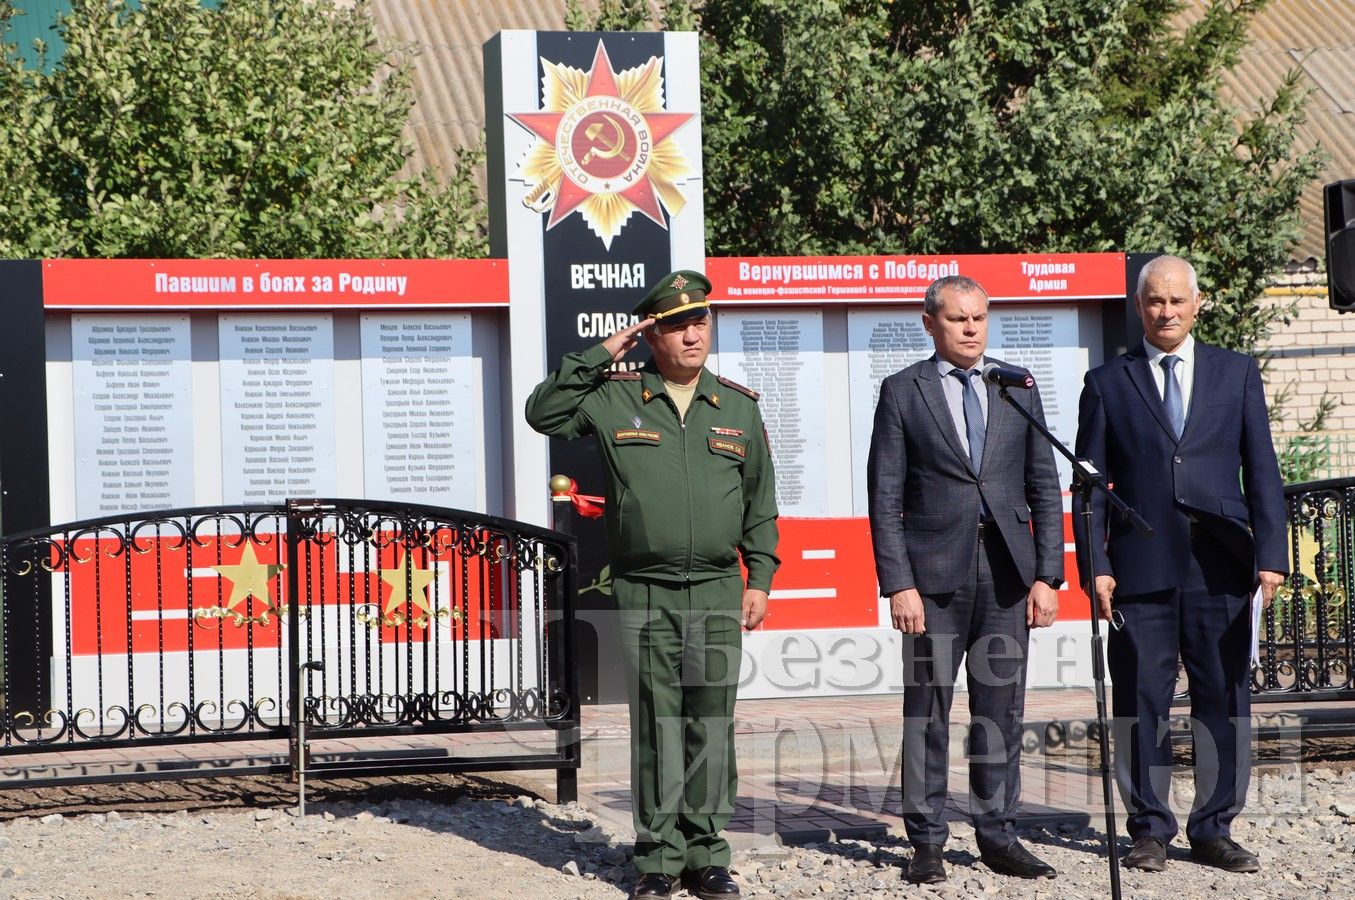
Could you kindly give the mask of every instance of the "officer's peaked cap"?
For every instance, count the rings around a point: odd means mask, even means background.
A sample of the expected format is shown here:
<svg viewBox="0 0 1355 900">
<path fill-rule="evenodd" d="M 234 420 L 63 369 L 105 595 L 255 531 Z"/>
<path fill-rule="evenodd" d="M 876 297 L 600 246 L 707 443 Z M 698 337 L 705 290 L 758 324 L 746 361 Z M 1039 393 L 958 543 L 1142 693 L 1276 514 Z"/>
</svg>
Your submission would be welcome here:
<svg viewBox="0 0 1355 900">
<path fill-rule="evenodd" d="M 656 283 L 634 309 L 633 313 L 641 318 L 653 318 L 662 322 L 671 322 L 697 314 L 704 314 L 710 306 L 708 295 L 711 290 L 711 283 L 703 274 L 690 270 L 679 270 L 666 275 Z"/>
</svg>

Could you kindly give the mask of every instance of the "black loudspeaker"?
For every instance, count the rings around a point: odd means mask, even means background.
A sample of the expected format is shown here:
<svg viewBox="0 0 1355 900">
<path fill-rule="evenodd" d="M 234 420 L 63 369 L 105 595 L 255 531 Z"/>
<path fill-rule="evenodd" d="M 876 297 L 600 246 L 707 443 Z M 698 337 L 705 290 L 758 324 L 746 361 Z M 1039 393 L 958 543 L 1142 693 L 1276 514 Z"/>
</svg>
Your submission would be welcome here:
<svg viewBox="0 0 1355 900">
<path fill-rule="evenodd" d="M 1341 312 L 1355 311 L 1355 180 L 1344 180 L 1327 185 L 1324 190 L 1324 201 L 1326 240 L 1326 256 L 1330 307 Z"/>
</svg>

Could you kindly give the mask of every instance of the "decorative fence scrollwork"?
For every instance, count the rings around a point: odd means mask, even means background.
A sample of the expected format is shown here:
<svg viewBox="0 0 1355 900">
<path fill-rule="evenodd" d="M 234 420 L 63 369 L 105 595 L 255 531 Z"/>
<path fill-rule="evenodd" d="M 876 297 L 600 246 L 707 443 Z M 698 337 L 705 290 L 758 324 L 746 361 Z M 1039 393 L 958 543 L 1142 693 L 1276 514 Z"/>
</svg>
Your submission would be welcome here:
<svg viewBox="0 0 1355 900">
<path fill-rule="evenodd" d="M 3 594 L 3 670 L 0 674 L 0 755 L 235 739 L 287 738 L 300 714 L 312 739 L 422 733 L 543 730 L 554 734 L 554 751 L 444 757 L 426 768 L 556 768 L 563 794 L 571 794 L 579 757 L 579 695 L 573 645 L 575 548 L 568 535 L 492 517 L 434 507 L 326 499 L 265 506 L 175 510 L 82 522 L 6 537 L 0 547 Z"/>
<path fill-rule="evenodd" d="M 1260 638 L 1261 665 L 1253 670 L 1253 695 L 1256 700 L 1285 699 L 1355 699 L 1355 680 L 1352 676 L 1355 642 L 1350 603 L 1355 552 L 1355 478 L 1296 484 L 1286 488 L 1290 533 L 1292 574 L 1262 618 Z"/>
</svg>

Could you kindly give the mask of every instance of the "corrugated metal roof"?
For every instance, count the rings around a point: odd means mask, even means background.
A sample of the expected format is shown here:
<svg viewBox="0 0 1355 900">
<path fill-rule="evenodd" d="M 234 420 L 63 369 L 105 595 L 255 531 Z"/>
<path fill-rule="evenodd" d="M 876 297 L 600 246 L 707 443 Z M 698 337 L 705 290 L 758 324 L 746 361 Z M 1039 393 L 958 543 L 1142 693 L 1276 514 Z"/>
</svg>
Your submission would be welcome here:
<svg viewBox="0 0 1355 900">
<path fill-rule="evenodd" d="M 32 44 L 36 40 L 42 40 L 47 48 L 46 59 L 49 71 L 64 52 L 65 44 L 55 27 L 58 15 L 69 15 L 71 11 L 71 0 L 15 0 L 14 5 L 18 14 L 10 21 L 11 32 L 7 35 L 8 40 L 16 46 L 25 65 L 36 67 L 38 56 Z"/>
<path fill-rule="evenodd" d="M 565 0 L 373 0 L 371 7 L 378 31 L 386 38 L 419 47 L 412 68 L 415 101 L 409 128 L 416 150 L 413 162 L 415 168 L 433 167 L 447 171 L 462 148 L 473 147 L 480 141 L 484 126 L 483 44 L 498 31 L 512 29 L 563 30 Z"/>
<path fill-rule="evenodd" d="M 1294 259 L 1323 258 L 1325 242 L 1321 185 L 1344 178 L 1355 178 L 1355 3 L 1350 0 L 1273 0 L 1253 21 L 1250 42 L 1236 67 L 1224 76 L 1225 97 L 1249 114 L 1259 111 L 1272 97 L 1288 72 L 1297 69 L 1303 75 L 1301 84 L 1311 92 L 1305 109 L 1307 121 L 1298 129 L 1297 150 L 1304 151 L 1321 146 L 1329 159 L 1319 179 L 1305 189 L 1300 199 L 1304 234 L 1290 254 Z M 1208 4 L 1208 0 L 1192 0 L 1195 16 Z"/>
<path fill-rule="evenodd" d="M 1223 78 L 1227 98 L 1251 114 L 1268 102 L 1288 71 L 1298 68 L 1312 92 L 1298 138 L 1299 151 L 1321 146 L 1330 158 L 1324 173 L 1301 196 L 1304 235 L 1291 254 L 1297 260 L 1324 256 L 1321 184 L 1342 178 L 1355 178 L 1355 0 L 1274 0 L 1253 22 L 1252 40 L 1235 69 Z M 476 145 L 484 128 L 482 45 L 499 29 L 563 29 L 565 0 L 373 0 L 372 7 L 378 30 L 386 37 L 421 47 L 412 69 L 416 97 L 409 130 L 416 144 L 415 167 L 448 168 L 460 148 Z M 1184 20 L 1196 18 L 1211 0 L 1192 0 Z M 593 7 L 597 0 L 585 0 L 584 7 Z"/>
</svg>

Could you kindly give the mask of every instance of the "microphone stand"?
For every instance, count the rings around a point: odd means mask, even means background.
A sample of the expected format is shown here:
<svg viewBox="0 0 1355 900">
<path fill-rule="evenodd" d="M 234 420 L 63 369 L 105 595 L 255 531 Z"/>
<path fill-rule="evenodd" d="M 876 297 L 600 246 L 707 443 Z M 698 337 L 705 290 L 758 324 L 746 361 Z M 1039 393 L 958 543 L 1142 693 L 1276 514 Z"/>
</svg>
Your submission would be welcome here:
<svg viewBox="0 0 1355 900">
<path fill-rule="evenodd" d="M 1111 891 L 1114 900 L 1121 900 L 1121 889 L 1110 760 L 1109 730 L 1106 713 L 1105 690 L 1105 660 L 1103 639 L 1100 628 L 1095 589 L 1094 567 L 1090 564 L 1094 533 L 1091 500 L 1094 493 L 1099 490 L 1143 534 L 1151 536 L 1154 530 L 1139 514 L 1120 499 L 1106 484 L 1103 476 L 1086 460 L 1077 458 L 1030 412 L 1011 396 L 1006 385 L 999 385 L 999 396 L 1029 422 L 1072 465 L 1073 481 L 1071 489 L 1080 499 L 1083 543 L 1087 554 L 1086 579 L 1083 586 L 1091 603 L 1092 654 L 1100 764 L 1105 812 Z"/>
</svg>

